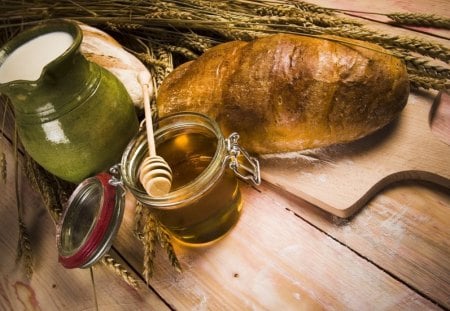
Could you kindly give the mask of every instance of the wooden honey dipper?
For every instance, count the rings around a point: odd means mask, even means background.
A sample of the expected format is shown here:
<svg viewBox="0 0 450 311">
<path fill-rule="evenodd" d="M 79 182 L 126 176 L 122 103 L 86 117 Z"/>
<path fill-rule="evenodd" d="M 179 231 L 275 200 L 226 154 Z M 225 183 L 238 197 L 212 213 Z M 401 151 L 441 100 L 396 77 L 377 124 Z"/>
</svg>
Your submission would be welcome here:
<svg viewBox="0 0 450 311">
<path fill-rule="evenodd" d="M 140 181 L 148 195 L 154 197 L 165 195 L 170 191 L 172 180 L 172 170 L 164 159 L 156 154 L 151 111 L 149 98 L 150 76 L 148 72 L 144 71 L 139 73 L 138 78 L 143 90 L 144 106 L 145 116 L 146 122 L 147 138 L 149 150 L 149 157 L 145 158 L 140 167 L 139 177 Z"/>
</svg>

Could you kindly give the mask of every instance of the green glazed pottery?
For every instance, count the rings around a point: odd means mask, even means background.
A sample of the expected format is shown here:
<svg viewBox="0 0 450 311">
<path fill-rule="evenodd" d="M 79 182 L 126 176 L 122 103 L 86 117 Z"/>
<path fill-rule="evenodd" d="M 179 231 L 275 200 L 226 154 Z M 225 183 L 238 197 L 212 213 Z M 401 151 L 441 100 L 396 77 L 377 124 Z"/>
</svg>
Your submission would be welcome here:
<svg viewBox="0 0 450 311">
<path fill-rule="evenodd" d="M 119 161 L 123 151 L 138 129 L 138 121 L 131 99 L 122 83 L 111 73 L 98 65 L 86 60 L 79 50 L 82 39 L 82 31 L 76 24 L 70 21 L 61 20 L 56 22 L 49 22 L 23 32 L 4 45 L 0 51 L 0 92 L 12 99 L 19 136 L 26 150 L 34 160 L 51 173 L 67 181 L 78 183 L 84 179 L 108 168 Z M 55 33 L 65 36 L 67 48 L 62 47 L 62 52 L 44 66 L 35 78 L 28 78 L 27 70 L 38 62 L 35 56 L 27 63 L 27 58 L 8 64 L 8 58 L 12 55 L 20 57 L 19 49 L 27 44 L 38 44 L 32 49 L 37 53 L 45 51 L 42 56 L 48 56 L 53 46 L 57 46 L 59 38 Z M 44 36 L 53 43 L 45 46 Z"/>
</svg>

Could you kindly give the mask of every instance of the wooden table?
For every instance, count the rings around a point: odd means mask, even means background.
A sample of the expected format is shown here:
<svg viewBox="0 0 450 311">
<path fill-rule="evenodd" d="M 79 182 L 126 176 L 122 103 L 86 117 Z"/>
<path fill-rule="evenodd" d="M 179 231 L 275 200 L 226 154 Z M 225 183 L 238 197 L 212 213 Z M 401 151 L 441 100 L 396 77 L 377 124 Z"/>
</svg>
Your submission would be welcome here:
<svg viewBox="0 0 450 311">
<path fill-rule="evenodd" d="M 242 189 L 245 204 L 242 216 L 237 225 L 223 240 L 209 247 L 192 249 L 174 245 L 184 271 L 180 275 L 174 271 L 161 250 L 157 255 L 155 274 L 147 287 L 141 277 L 143 255 L 140 242 L 132 237 L 133 208 L 126 209 L 124 220 L 111 252 L 139 281 L 140 287 L 136 290 L 101 265 L 94 268 L 99 310 L 262 310 L 344 309 L 357 310 L 417 310 L 450 309 L 450 190 L 420 182 L 402 182 L 386 189 L 374 197 L 360 212 L 350 219 L 337 218 L 265 182 L 257 190 L 243 184 Z M 9 165 L 7 185 L 0 184 L 0 310 L 94 310 L 95 305 L 89 270 L 67 270 L 58 264 L 55 243 L 55 229 L 51 219 L 42 206 L 39 196 L 31 190 L 24 176 L 20 176 L 20 192 L 25 207 L 27 228 L 31 231 L 34 259 L 34 274 L 31 281 L 27 281 L 20 266 L 14 262 L 18 235 L 17 215 L 15 203 L 13 153 L 10 138 L 7 134 L 0 144 L 5 149 Z M 310 2 L 329 7 L 351 9 L 355 11 L 402 12 L 422 12 L 450 16 L 450 3 L 446 1 L 344 1 L 316 0 Z M 376 19 L 382 22 L 384 17 L 351 12 L 374 29 L 404 34 L 413 32 L 372 21 Z M 426 37 L 449 46 L 450 31 L 415 28 L 415 35 Z M 431 104 L 436 94 L 431 92 L 412 93 L 415 99 Z M 448 137 L 450 120 L 435 127 Z M 428 31 L 435 37 L 423 33 Z"/>
</svg>

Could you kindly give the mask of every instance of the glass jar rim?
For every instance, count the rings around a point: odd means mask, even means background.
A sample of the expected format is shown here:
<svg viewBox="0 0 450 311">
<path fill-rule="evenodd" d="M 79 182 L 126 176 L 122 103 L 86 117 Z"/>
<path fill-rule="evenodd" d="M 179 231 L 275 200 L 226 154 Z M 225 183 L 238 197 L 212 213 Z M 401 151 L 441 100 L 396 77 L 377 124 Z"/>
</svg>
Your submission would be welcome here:
<svg viewBox="0 0 450 311">
<path fill-rule="evenodd" d="M 146 135 L 144 126 L 127 147 L 124 152 L 122 157 L 120 166 L 122 179 L 124 186 L 134 194 L 138 200 L 155 208 L 164 209 L 171 209 L 183 204 L 188 203 L 196 199 L 206 192 L 212 187 L 222 174 L 225 168 L 226 152 L 226 146 L 224 137 L 220 128 L 216 122 L 205 114 L 194 112 L 178 112 L 160 118 L 155 124 L 157 128 L 154 132 L 155 139 L 162 134 L 191 126 L 200 126 L 214 134 L 217 140 L 217 147 L 213 157 L 207 167 L 194 179 L 181 187 L 162 196 L 158 197 L 151 197 L 146 193 L 144 189 L 137 186 L 138 176 L 132 176 L 130 169 L 133 159 L 131 153 L 134 151 L 137 144 L 147 146 L 147 139 L 139 141 L 138 138 Z M 188 120 L 192 119 L 185 123 L 179 122 Z M 171 120 L 175 125 L 171 124 Z"/>
</svg>

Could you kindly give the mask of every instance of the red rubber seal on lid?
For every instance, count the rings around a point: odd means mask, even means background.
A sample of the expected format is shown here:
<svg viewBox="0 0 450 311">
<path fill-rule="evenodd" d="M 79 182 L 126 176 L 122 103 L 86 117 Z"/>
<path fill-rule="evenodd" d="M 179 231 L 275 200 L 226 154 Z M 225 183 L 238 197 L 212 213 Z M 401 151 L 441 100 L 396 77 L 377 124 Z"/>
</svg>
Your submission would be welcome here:
<svg viewBox="0 0 450 311">
<path fill-rule="evenodd" d="M 101 182 L 103 190 L 103 196 L 98 219 L 89 236 L 86 240 L 75 253 L 69 256 L 65 256 L 59 255 L 59 262 L 66 268 L 77 268 L 83 266 L 93 255 L 104 239 L 104 237 L 107 232 L 114 213 L 115 200 L 116 188 L 108 183 L 111 177 L 108 173 L 101 173 L 94 177 Z"/>
</svg>

